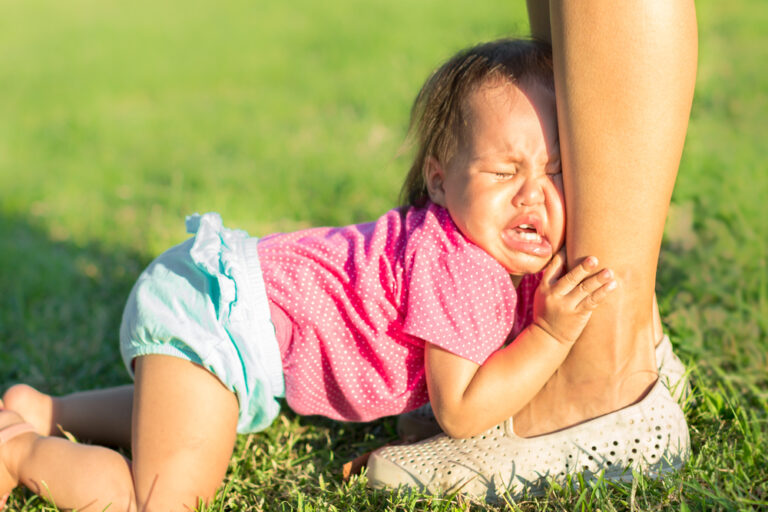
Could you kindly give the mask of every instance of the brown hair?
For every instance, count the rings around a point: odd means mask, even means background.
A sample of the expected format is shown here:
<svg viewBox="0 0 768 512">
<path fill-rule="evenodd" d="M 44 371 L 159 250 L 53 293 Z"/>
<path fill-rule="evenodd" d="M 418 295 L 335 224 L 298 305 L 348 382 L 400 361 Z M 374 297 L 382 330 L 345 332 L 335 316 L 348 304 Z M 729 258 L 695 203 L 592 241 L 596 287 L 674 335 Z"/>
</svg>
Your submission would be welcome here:
<svg viewBox="0 0 768 512">
<path fill-rule="evenodd" d="M 417 145 L 417 152 L 401 191 L 400 201 L 403 206 L 424 206 L 429 198 L 424 178 L 424 168 L 427 158 L 433 156 L 443 164 L 455 156 L 468 121 L 465 105 L 468 98 L 477 88 L 492 79 L 503 79 L 515 84 L 525 80 L 554 92 L 554 85 L 551 46 L 547 43 L 535 40 L 503 39 L 485 43 L 460 51 L 432 74 L 421 89 L 412 106 L 408 137 Z"/>
</svg>

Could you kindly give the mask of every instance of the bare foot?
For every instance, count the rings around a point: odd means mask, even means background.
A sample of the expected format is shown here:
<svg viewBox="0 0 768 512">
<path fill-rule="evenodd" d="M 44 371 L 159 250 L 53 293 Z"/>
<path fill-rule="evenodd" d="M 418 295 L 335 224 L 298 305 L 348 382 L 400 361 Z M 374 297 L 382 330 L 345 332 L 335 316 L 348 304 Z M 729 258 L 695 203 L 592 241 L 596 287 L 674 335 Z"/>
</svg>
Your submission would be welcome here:
<svg viewBox="0 0 768 512">
<path fill-rule="evenodd" d="M 19 485 L 19 479 L 17 470 L 19 455 L 19 449 L 29 445 L 29 440 L 38 436 L 34 432 L 28 431 L 20 433 L 11 434 L 9 430 L 4 430 L 11 438 L 3 442 L 3 437 L 0 436 L 0 501 L 4 502 L 7 498 L 7 496 L 15 487 Z M 2 410 L 3 405 L 0 401 L 0 431 L 11 428 L 15 425 L 20 425 L 25 423 L 24 419 L 17 413 L 9 410 Z"/>
<path fill-rule="evenodd" d="M 52 424 L 53 418 L 53 398 L 25 384 L 19 384 L 13 386 L 6 391 L 3 397 L 3 401 L 6 408 L 16 412 L 27 422 L 31 424 L 35 427 L 37 433 L 43 436 L 55 435 L 59 434 L 58 429 Z"/>
</svg>

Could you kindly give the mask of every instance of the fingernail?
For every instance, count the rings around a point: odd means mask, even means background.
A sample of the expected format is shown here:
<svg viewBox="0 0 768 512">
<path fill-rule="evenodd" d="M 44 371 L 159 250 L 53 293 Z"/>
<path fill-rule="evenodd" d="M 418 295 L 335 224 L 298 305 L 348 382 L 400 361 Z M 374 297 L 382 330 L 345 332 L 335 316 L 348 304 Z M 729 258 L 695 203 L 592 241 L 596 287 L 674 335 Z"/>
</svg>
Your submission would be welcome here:
<svg viewBox="0 0 768 512">
<path fill-rule="evenodd" d="M 585 264 L 588 268 L 592 268 L 596 266 L 597 264 L 597 258 L 591 256 L 586 259 Z"/>
<path fill-rule="evenodd" d="M 609 290 L 614 290 L 617 286 L 617 282 L 615 281 L 611 281 L 606 285 L 606 289 Z"/>
<path fill-rule="evenodd" d="M 609 279 L 613 277 L 613 273 L 612 270 L 608 269 L 605 269 L 602 273 L 602 277 L 606 279 Z"/>
</svg>

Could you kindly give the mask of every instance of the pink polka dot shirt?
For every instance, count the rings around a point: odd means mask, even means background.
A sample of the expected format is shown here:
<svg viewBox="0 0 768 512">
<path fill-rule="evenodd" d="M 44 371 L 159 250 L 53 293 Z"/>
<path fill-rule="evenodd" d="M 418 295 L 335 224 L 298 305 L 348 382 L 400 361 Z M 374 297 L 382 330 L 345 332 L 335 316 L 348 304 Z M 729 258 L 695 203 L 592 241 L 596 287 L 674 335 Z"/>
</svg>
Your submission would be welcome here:
<svg viewBox="0 0 768 512">
<path fill-rule="evenodd" d="M 374 222 L 337 228 L 316 228 L 292 233 L 271 235 L 260 240 L 258 250 L 273 319 L 280 345 L 288 405 L 299 414 L 324 416 L 347 421 L 366 421 L 416 408 L 428 400 L 424 362 L 425 340 L 453 353 L 480 364 L 531 321 L 531 298 L 541 276 L 525 276 L 517 290 L 503 267 L 460 233 L 445 209 L 430 203 L 427 207 L 392 210 Z"/>
</svg>

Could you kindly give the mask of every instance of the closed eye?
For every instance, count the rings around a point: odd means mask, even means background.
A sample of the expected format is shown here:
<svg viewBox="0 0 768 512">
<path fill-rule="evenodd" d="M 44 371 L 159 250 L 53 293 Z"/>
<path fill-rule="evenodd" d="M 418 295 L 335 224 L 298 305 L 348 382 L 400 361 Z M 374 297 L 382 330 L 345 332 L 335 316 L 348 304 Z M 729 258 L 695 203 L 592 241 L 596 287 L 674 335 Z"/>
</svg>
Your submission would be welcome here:
<svg viewBox="0 0 768 512">
<path fill-rule="evenodd" d="M 514 172 L 502 171 L 492 171 L 488 173 L 490 174 L 495 178 L 499 180 L 504 180 L 512 178 L 515 174 Z"/>
</svg>

